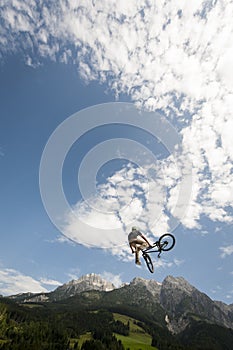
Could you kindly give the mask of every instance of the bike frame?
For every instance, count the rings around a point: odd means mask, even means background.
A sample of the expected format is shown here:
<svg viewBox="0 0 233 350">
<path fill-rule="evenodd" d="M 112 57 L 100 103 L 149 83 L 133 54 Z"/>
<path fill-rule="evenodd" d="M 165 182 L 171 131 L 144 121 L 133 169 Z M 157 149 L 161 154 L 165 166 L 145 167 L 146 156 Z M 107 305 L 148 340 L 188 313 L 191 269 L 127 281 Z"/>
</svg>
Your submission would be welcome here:
<svg viewBox="0 0 233 350">
<path fill-rule="evenodd" d="M 150 272 L 152 273 L 154 272 L 154 268 L 153 263 L 150 256 L 150 253 L 158 253 L 158 258 L 160 258 L 161 253 L 164 251 L 168 251 L 172 249 L 174 247 L 175 243 L 175 238 L 172 234 L 168 233 L 166 233 L 162 235 L 153 245 L 142 250 L 142 255 Z M 172 239 L 172 241 L 169 240 Z"/>
<path fill-rule="evenodd" d="M 149 253 L 159 252 L 161 254 L 163 246 L 165 245 L 163 243 L 162 247 L 160 244 L 159 246 L 159 242 L 155 242 L 152 246 L 153 247 L 150 247 L 143 249 L 143 252 L 147 253 L 151 254 Z M 156 250 L 152 250 L 155 248 L 156 248 Z"/>
</svg>

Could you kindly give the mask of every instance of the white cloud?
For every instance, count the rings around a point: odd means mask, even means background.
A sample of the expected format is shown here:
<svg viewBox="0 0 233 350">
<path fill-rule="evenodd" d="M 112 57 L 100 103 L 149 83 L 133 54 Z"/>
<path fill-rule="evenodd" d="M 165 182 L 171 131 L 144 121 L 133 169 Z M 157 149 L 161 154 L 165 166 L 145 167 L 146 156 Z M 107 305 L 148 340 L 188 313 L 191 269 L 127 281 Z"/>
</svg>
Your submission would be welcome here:
<svg viewBox="0 0 233 350">
<path fill-rule="evenodd" d="M 153 263 L 155 271 L 160 268 L 164 269 L 172 267 L 173 263 L 165 260 L 166 259 L 158 259 L 154 260 L 153 258 Z"/>
<path fill-rule="evenodd" d="M 227 294 L 226 297 L 228 299 L 232 299 L 232 296 L 233 292 L 230 293 L 232 294 Z"/>
<path fill-rule="evenodd" d="M 56 54 L 61 58 L 67 50 L 67 44 L 73 45 L 73 59 L 78 54 L 77 62 L 80 66 L 80 72 L 89 79 L 96 79 L 107 80 L 110 74 L 114 79 L 108 81 L 115 90 L 128 92 L 135 100 L 146 105 L 150 104 L 153 108 L 168 108 L 168 101 L 175 107 L 172 97 L 174 92 L 180 95 L 185 94 L 184 104 L 193 100 L 206 100 L 217 97 L 222 87 L 229 91 L 232 87 L 231 65 L 232 49 L 232 23 L 231 19 L 232 3 L 223 2 L 223 7 L 219 2 L 212 6 L 210 1 L 209 9 L 204 19 L 203 10 L 205 6 L 205 2 L 190 1 L 188 5 L 161 1 L 155 4 L 154 1 L 137 1 L 126 6 L 119 5 L 119 1 L 112 1 L 110 6 L 107 0 L 99 2 L 87 1 L 80 1 L 76 3 L 70 0 L 60 2 L 48 7 L 44 4 L 40 7 L 33 0 L 29 2 L 8 0 L 3 2 L 1 13 L 4 20 L 2 42 L 5 36 L 11 39 L 8 46 L 18 47 L 23 44 L 17 40 L 17 36 L 20 32 L 31 35 L 32 45 L 36 46 L 42 57 L 50 56 L 53 60 Z"/>
<path fill-rule="evenodd" d="M 176 258 L 174 260 L 174 264 L 179 267 L 181 265 L 185 263 L 185 260 L 180 260 Z"/>
<path fill-rule="evenodd" d="M 70 239 L 63 235 L 61 235 L 57 236 L 55 239 L 47 240 L 46 241 L 46 242 L 54 244 L 55 243 L 59 243 L 64 244 L 64 243 L 68 244 L 72 246 L 75 246 L 75 243 Z"/>
<path fill-rule="evenodd" d="M 35 66 L 35 61 L 48 57 L 53 60 L 59 59 L 63 62 L 73 61 L 78 67 L 80 74 L 87 82 L 94 79 L 106 83 L 117 93 L 127 93 L 137 105 L 151 110 L 162 109 L 169 119 L 180 128 L 183 139 L 182 150 L 176 154 L 174 164 L 179 162 L 184 170 L 187 165 L 187 159 L 191 159 L 193 166 L 193 181 L 192 196 L 185 216 L 181 216 L 187 203 L 181 199 L 177 211 L 173 214 L 188 228 L 198 228 L 201 215 L 205 215 L 214 221 L 232 222 L 232 216 L 229 210 L 233 197 L 233 173 L 232 169 L 233 153 L 232 133 L 233 129 L 232 115 L 233 105 L 233 77 L 231 65 L 233 52 L 233 3 L 228 1 L 217 2 L 197 0 L 182 3 L 162 0 L 158 2 L 140 0 L 130 3 L 125 1 L 113 0 L 94 1 L 82 0 L 75 2 L 71 0 L 57 2 L 50 6 L 45 3 L 40 5 L 34 0 L 27 1 L 3 0 L 1 9 L 0 52 L 4 53 L 18 50 L 27 51 L 27 63 Z M 82 204 L 73 209 L 76 214 L 68 218 L 67 235 L 72 239 L 77 239 L 77 210 L 83 209 L 78 215 L 92 226 L 105 227 L 107 231 L 112 227 L 121 228 L 132 220 L 138 220 L 144 229 L 166 230 L 168 217 L 160 210 L 165 187 L 159 185 L 156 181 L 158 201 L 148 199 L 147 205 L 148 213 L 145 212 L 145 205 L 140 198 L 134 198 L 123 212 L 115 208 L 120 205 L 112 196 L 109 189 L 104 189 L 109 195 L 108 208 L 104 207 L 98 215 L 93 210 L 89 210 Z M 178 196 L 179 177 L 170 163 L 164 170 L 163 174 L 168 188 L 168 197 L 164 205 L 171 213 Z M 102 245 L 116 244 L 116 240 L 107 233 L 100 236 L 96 235 L 94 246 L 101 239 Z M 129 198 L 132 188 L 127 187 L 128 192 L 117 190 L 123 204 Z M 87 244 L 93 243 L 93 234 L 84 232 Z M 117 241 L 124 242 L 124 236 L 119 233 Z M 92 205 L 101 205 L 99 200 L 93 199 Z M 115 213 L 109 213 L 110 207 L 114 207 Z M 152 209 L 158 214 L 155 220 Z M 29 53 L 35 51 L 37 58 Z"/>
<path fill-rule="evenodd" d="M 230 255 L 233 254 L 233 245 L 228 245 L 230 246 L 220 247 L 221 253 L 222 251 L 221 256 L 222 258 L 226 258 L 225 257 Z"/>
<path fill-rule="evenodd" d="M 67 237 L 79 243 L 89 246 L 95 246 L 111 250 L 113 254 L 120 256 L 123 258 L 128 255 L 128 249 L 127 236 L 131 229 L 131 226 L 136 225 L 153 241 L 161 234 L 168 231 L 169 213 L 165 213 L 164 206 L 168 194 L 165 190 L 165 181 L 162 176 L 163 168 L 158 165 L 145 165 L 144 170 L 144 177 L 140 176 L 137 167 L 132 165 L 123 168 L 115 173 L 107 179 L 105 185 L 97 185 L 97 190 L 98 196 L 96 195 L 86 201 L 81 201 L 77 203 L 67 215 L 63 231 Z M 108 200 L 102 201 L 103 197 Z M 82 225 L 83 221 L 87 226 Z M 154 173 L 154 179 L 151 175 Z M 157 170 L 152 173 L 152 170 Z"/>
<path fill-rule="evenodd" d="M 213 289 L 212 288 L 211 293 L 216 294 L 222 291 L 222 287 L 218 285 L 216 285 L 215 289 Z"/>
<path fill-rule="evenodd" d="M 70 280 L 76 280 L 80 278 L 80 269 L 76 267 L 77 268 L 71 268 L 69 272 L 68 271 L 67 275 Z"/>
<path fill-rule="evenodd" d="M 41 277 L 40 282 L 41 284 L 51 286 L 58 286 L 62 285 L 62 283 L 58 281 L 52 279 L 42 278 Z"/>
<path fill-rule="evenodd" d="M 104 271 L 101 275 L 101 276 L 103 279 L 108 281 L 114 284 L 115 287 L 119 288 L 123 283 L 121 279 L 120 273 L 119 275 L 114 275 L 114 274 L 110 272 Z"/>
<path fill-rule="evenodd" d="M 42 286 L 43 282 L 41 281 L 36 280 L 29 276 L 23 274 L 18 271 L 13 269 L 9 269 L 5 268 L 0 270 L 0 293 L 4 295 L 10 295 L 27 292 L 37 293 L 42 292 L 47 292 L 48 290 Z"/>
<path fill-rule="evenodd" d="M 71 244 L 69 245 L 74 245 L 74 242 L 73 242 L 69 239 L 63 235 L 59 235 L 61 236 L 58 236 L 56 240 L 52 242 L 64 243 Z"/>
</svg>

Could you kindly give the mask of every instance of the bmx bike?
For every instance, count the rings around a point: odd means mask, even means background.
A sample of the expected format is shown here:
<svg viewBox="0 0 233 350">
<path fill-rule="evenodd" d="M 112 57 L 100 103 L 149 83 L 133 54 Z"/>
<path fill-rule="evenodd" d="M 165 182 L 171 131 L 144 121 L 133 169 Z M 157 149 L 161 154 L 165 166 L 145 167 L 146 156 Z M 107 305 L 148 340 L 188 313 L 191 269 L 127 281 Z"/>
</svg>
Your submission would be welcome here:
<svg viewBox="0 0 233 350">
<path fill-rule="evenodd" d="M 161 253 L 164 251 L 168 251 L 172 249 L 174 247 L 175 243 L 175 238 L 173 235 L 169 233 L 165 233 L 154 243 L 149 247 L 142 250 L 142 257 L 143 257 L 145 261 L 149 271 L 152 273 L 154 272 L 154 266 L 151 258 L 149 254 L 151 253 L 158 252 L 158 258 L 160 258 Z"/>
</svg>

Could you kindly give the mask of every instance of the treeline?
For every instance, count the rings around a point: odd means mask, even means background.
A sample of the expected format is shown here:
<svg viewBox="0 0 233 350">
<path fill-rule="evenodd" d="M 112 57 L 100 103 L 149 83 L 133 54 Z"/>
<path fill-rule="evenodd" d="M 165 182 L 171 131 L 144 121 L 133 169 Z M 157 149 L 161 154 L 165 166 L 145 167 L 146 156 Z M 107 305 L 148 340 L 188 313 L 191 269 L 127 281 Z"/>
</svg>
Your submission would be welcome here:
<svg viewBox="0 0 233 350">
<path fill-rule="evenodd" d="M 118 341 L 117 338 L 113 335 L 112 334 L 110 330 L 105 330 L 101 329 L 103 330 L 97 330 L 92 333 L 92 340 L 88 340 L 83 343 L 81 349 L 82 350 L 124 350 L 124 347 L 119 339 Z"/>
<path fill-rule="evenodd" d="M 22 312 L 17 312 L 18 305 L 14 311 L 11 307 L 8 311 L 7 305 L 3 304 L 0 304 L 0 349 L 3 350 L 65 350 L 69 345 L 69 339 L 66 331 L 58 324 L 40 320 L 30 320 L 30 317 L 24 317 L 25 313 L 23 309 Z"/>
<path fill-rule="evenodd" d="M 92 335 L 92 339 L 87 341 L 82 344 L 82 350 L 124 350 L 123 345 L 116 338 L 113 334 L 129 335 L 129 325 L 115 320 L 112 313 L 113 310 L 102 310 L 78 309 L 74 305 L 73 309 L 57 303 L 23 305 L 19 305 L 10 300 L 3 298 L 0 301 L 0 350 L 57 350 L 80 349 L 79 340 L 80 335 L 90 332 Z M 152 347 L 162 350 L 232 350 L 233 338 L 233 330 L 203 322 L 194 322 L 180 334 L 176 336 L 172 335 L 168 330 L 159 323 L 148 319 L 148 316 L 135 309 L 124 307 L 124 314 L 130 317 L 137 319 L 136 323 L 148 333 L 152 336 Z"/>
<path fill-rule="evenodd" d="M 71 349 L 70 338 L 77 338 L 82 334 L 88 332 L 92 332 L 93 339 L 91 343 L 85 342 L 83 349 L 88 349 L 92 344 L 92 349 L 99 349 L 124 350 L 122 344 L 114 337 L 113 333 L 125 335 L 129 335 L 129 325 L 124 325 L 124 323 L 115 320 L 111 312 L 104 310 L 99 310 L 98 312 L 88 311 L 63 312 L 59 311 L 49 313 L 46 308 L 35 307 L 29 308 L 26 305 L 21 307 L 11 302 L 7 304 L 0 303 L 0 350 L 62 350 Z M 78 348 L 78 343 L 77 341 L 74 348 Z"/>
<path fill-rule="evenodd" d="M 192 349 L 211 350 L 233 350 L 233 330 L 229 328 L 224 327 L 214 324 L 208 323 L 201 321 L 197 321 L 193 320 L 191 324 L 187 328 L 187 329 L 178 335 L 179 339 L 183 344 L 187 344 L 187 346 L 192 346 Z"/>
</svg>

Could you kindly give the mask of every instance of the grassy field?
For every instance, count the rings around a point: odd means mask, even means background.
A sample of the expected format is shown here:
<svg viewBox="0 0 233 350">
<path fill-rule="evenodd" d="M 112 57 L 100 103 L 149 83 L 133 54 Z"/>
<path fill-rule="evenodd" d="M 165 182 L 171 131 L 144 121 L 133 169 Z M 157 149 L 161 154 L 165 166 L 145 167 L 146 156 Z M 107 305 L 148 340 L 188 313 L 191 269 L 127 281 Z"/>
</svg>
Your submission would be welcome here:
<svg viewBox="0 0 233 350">
<path fill-rule="evenodd" d="M 136 333 L 141 333 L 145 334 L 145 332 L 141 327 L 136 324 L 138 322 L 135 319 L 128 316 L 116 313 L 113 313 L 114 319 L 120 321 L 126 325 L 129 323 L 130 329 L 131 332 Z"/>
<path fill-rule="evenodd" d="M 152 339 L 150 335 L 144 331 L 141 327 L 136 324 L 136 320 L 127 316 L 119 314 L 114 313 L 114 319 L 122 322 L 125 324 L 129 324 L 130 329 L 129 336 L 124 336 L 116 334 L 115 335 L 118 340 L 121 340 L 126 350 L 127 350 L 128 347 L 130 350 L 155 350 L 156 348 L 151 346 L 151 343 Z"/>
<path fill-rule="evenodd" d="M 115 335 L 118 340 L 122 340 L 121 341 L 125 349 L 126 350 L 128 349 L 133 350 L 156 350 L 157 348 L 151 346 L 151 341 L 148 342 L 149 339 L 145 336 L 137 337 L 132 333 L 131 335 L 127 336 Z"/>
<path fill-rule="evenodd" d="M 150 335 L 144 331 L 141 327 L 136 324 L 137 320 L 134 319 L 128 316 L 123 315 L 115 313 L 113 315 L 115 320 L 119 320 L 125 324 L 129 324 L 130 329 L 129 336 L 125 336 L 117 334 L 114 334 L 117 339 L 121 341 L 124 346 L 125 350 L 129 349 L 132 350 L 156 350 L 157 348 L 151 346 L 151 343 L 152 339 Z M 84 334 L 79 337 L 79 339 L 75 339 L 71 340 L 71 343 L 76 340 L 77 340 L 79 345 L 79 349 L 81 349 L 82 344 L 87 340 L 88 340 L 92 339 L 91 334 L 89 331 L 88 333 Z"/>
<path fill-rule="evenodd" d="M 80 335 L 80 337 L 78 338 L 71 338 L 70 341 L 70 347 L 73 348 L 75 343 L 78 342 L 78 349 L 81 349 L 82 344 L 86 341 L 89 340 L 93 339 L 92 338 L 91 332 L 87 332 L 86 334 Z"/>
</svg>

